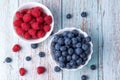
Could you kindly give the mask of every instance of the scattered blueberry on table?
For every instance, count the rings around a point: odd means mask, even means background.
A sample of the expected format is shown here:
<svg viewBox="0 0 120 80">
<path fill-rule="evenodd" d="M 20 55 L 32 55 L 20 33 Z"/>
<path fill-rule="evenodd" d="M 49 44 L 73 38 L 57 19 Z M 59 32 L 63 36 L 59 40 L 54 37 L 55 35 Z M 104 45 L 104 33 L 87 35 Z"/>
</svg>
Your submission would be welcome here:
<svg viewBox="0 0 120 80">
<path fill-rule="evenodd" d="M 36 44 L 31 44 L 31 48 L 34 49 L 36 49 L 38 46 L 37 42 Z"/>
<path fill-rule="evenodd" d="M 66 15 L 67 20 L 68 19 L 72 18 L 72 15 L 70 13 Z"/>
<path fill-rule="evenodd" d="M 62 69 L 58 66 L 55 66 L 54 69 L 55 72 L 60 72 L 61 70 Z"/>
<path fill-rule="evenodd" d="M 45 52 L 39 52 L 39 57 L 45 57 Z"/>
<path fill-rule="evenodd" d="M 88 80 L 88 76 L 86 75 L 82 75 L 81 78 L 81 80 Z"/>
<path fill-rule="evenodd" d="M 90 66 L 91 71 L 92 70 L 95 70 L 96 68 L 96 64 L 95 66 L 94 64 Z"/>
<path fill-rule="evenodd" d="M 12 58 L 8 57 L 6 57 L 5 62 L 8 63 L 12 62 Z"/>
<path fill-rule="evenodd" d="M 30 61 L 31 59 L 30 55 L 29 57 L 28 55 L 26 58 L 26 61 Z"/>
<path fill-rule="evenodd" d="M 88 13 L 87 15 L 87 12 L 82 12 L 81 15 L 83 17 L 87 17 Z"/>
</svg>

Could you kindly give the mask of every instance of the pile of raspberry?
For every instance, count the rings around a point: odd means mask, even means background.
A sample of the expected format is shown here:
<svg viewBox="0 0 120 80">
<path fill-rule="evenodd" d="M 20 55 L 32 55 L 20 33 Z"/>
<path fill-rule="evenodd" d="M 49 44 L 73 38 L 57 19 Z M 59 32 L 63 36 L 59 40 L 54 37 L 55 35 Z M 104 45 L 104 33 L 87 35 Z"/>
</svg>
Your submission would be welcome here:
<svg viewBox="0 0 120 80">
<path fill-rule="evenodd" d="M 49 32 L 51 28 L 50 24 L 52 23 L 52 18 L 49 14 L 48 16 L 41 7 L 35 7 L 28 9 L 24 9 L 16 12 L 15 19 L 13 23 L 15 29 L 17 34 L 22 37 L 28 40 L 33 39 L 43 38 L 47 32 Z"/>
</svg>

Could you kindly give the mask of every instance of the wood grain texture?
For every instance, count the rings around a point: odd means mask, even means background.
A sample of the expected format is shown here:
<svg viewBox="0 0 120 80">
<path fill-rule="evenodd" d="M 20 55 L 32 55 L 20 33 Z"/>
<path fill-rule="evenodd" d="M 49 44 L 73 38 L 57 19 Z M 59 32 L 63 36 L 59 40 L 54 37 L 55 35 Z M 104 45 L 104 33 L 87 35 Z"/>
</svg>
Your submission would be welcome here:
<svg viewBox="0 0 120 80">
<path fill-rule="evenodd" d="M 118 0 L 67 0 L 0 0 L 0 11 L 1 9 L 0 16 L 0 22 L 1 20 L 0 27 L 0 76 L 0 80 L 57 80 L 81 80 L 81 76 L 84 74 L 89 76 L 89 80 L 120 80 L 120 53 L 119 55 L 120 49 L 120 34 L 120 23 L 120 18 L 119 20 L 120 14 L 120 9 L 119 4 L 120 6 L 120 1 Z M 50 9 L 53 14 L 55 20 L 55 24 L 54 33 L 58 31 L 60 29 L 67 27 L 75 27 L 87 32 L 92 38 L 93 43 L 94 47 L 94 51 L 91 59 L 87 66 L 80 70 L 74 71 L 63 71 L 59 73 L 54 72 L 54 68 L 56 64 L 52 59 L 50 55 L 49 48 L 49 42 L 52 37 L 51 35 L 45 42 L 39 43 L 39 48 L 34 50 L 30 48 L 30 44 L 22 41 L 15 36 L 13 32 L 12 25 L 12 18 L 14 10 L 15 10 L 21 5 L 28 2 L 37 2 L 41 3 L 45 5 Z M 47 72 L 43 75 L 37 75 L 36 70 L 37 66 L 44 66 L 47 68 Z M 11 49 L 14 44 L 15 44 L 18 43 L 22 46 L 22 50 L 18 53 L 13 53 Z M 19 77 L 19 69 L 20 67 L 24 67 L 28 70 L 28 74 L 23 77 Z M 12 63 L 8 64 L 4 62 L 4 59 L 8 56 L 12 57 L 13 61 Z M 46 57 L 44 58 L 39 58 L 38 54 L 40 51 L 44 51 L 46 53 Z M 88 17 L 87 18 L 83 18 L 80 16 L 82 11 L 86 11 L 88 13 Z M 97 66 L 97 70 L 92 71 L 91 69 L 90 71 L 90 65 L 92 64 L 96 64 Z M 25 56 L 31 56 L 33 61 L 29 62 L 25 61 Z M 72 14 L 72 18 L 68 20 L 67 18 L 66 20 L 66 14 L 69 14 L 68 13 Z"/>
</svg>

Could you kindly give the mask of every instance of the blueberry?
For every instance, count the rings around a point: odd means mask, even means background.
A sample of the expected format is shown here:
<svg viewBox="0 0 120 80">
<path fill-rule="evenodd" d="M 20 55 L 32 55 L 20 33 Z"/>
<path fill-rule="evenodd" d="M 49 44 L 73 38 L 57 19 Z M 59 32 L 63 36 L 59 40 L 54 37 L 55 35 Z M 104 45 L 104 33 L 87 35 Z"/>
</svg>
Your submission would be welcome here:
<svg viewBox="0 0 120 80">
<path fill-rule="evenodd" d="M 52 49 L 54 47 L 55 47 L 56 42 L 55 44 L 54 40 L 51 44 Z"/>
<path fill-rule="evenodd" d="M 67 34 L 68 38 L 73 38 L 74 36 L 74 34 L 70 32 L 70 33 Z"/>
<path fill-rule="evenodd" d="M 66 57 L 67 61 L 69 61 L 73 58 L 69 55 Z"/>
<path fill-rule="evenodd" d="M 72 55 L 74 51 L 72 48 L 69 48 L 68 50 L 68 54 Z"/>
<path fill-rule="evenodd" d="M 58 66 L 55 66 L 54 69 L 55 72 L 60 72 L 61 70 L 62 69 Z"/>
<path fill-rule="evenodd" d="M 89 47 L 89 45 L 87 44 L 82 44 L 82 48 L 83 50 L 87 50 Z"/>
<path fill-rule="evenodd" d="M 82 59 L 80 58 L 76 61 L 77 65 L 81 65 L 82 63 Z"/>
<path fill-rule="evenodd" d="M 71 14 L 67 14 L 66 17 L 68 19 L 72 18 L 72 15 Z"/>
<path fill-rule="evenodd" d="M 57 42 L 58 41 L 59 35 L 57 33 L 54 37 L 54 41 Z"/>
<path fill-rule="evenodd" d="M 84 65 L 86 61 L 82 61 L 82 65 Z"/>
<path fill-rule="evenodd" d="M 89 49 L 85 51 L 85 54 L 88 55 L 91 53 L 90 49 Z"/>
<path fill-rule="evenodd" d="M 65 44 L 67 45 L 71 45 L 71 40 L 68 38 L 65 39 Z"/>
<path fill-rule="evenodd" d="M 75 51 L 76 54 L 79 55 L 84 51 L 80 48 L 76 48 Z"/>
<path fill-rule="evenodd" d="M 36 49 L 38 46 L 38 44 L 31 44 L 31 48 Z"/>
<path fill-rule="evenodd" d="M 80 57 L 78 56 L 74 54 L 73 53 L 72 58 L 74 60 L 76 60 Z"/>
<path fill-rule="evenodd" d="M 65 63 L 60 63 L 60 67 L 63 68 L 65 68 L 66 64 L 65 66 Z"/>
<path fill-rule="evenodd" d="M 96 65 L 92 65 L 90 66 L 91 70 L 95 70 L 96 69 Z"/>
<path fill-rule="evenodd" d="M 81 43 L 77 43 L 76 46 L 77 47 L 81 47 L 83 45 Z"/>
<path fill-rule="evenodd" d="M 87 12 L 82 12 L 81 15 L 83 17 L 87 17 Z"/>
<path fill-rule="evenodd" d="M 26 58 L 26 61 L 30 61 L 31 59 L 30 55 L 29 57 L 28 55 Z"/>
<path fill-rule="evenodd" d="M 72 30 L 72 33 L 76 36 L 80 35 L 79 34 L 79 31 L 75 29 L 76 30 Z"/>
<path fill-rule="evenodd" d="M 76 65 L 76 63 L 73 59 L 72 61 L 71 59 L 70 64 L 72 66 Z"/>
<path fill-rule="evenodd" d="M 61 52 L 59 51 L 55 51 L 55 55 L 56 57 L 60 57 L 61 56 Z"/>
<path fill-rule="evenodd" d="M 87 61 L 88 57 L 84 57 L 83 60 L 86 61 Z"/>
<path fill-rule="evenodd" d="M 58 42 L 60 45 L 64 44 L 64 39 L 62 38 L 58 38 Z"/>
<path fill-rule="evenodd" d="M 91 37 L 89 36 L 88 35 L 85 39 L 86 42 L 90 42 L 91 41 Z"/>
<path fill-rule="evenodd" d="M 77 39 L 78 38 L 72 38 L 72 44 L 76 44 L 78 42 Z"/>
<path fill-rule="evenodd" d="M 71 69 L 72 67 L 68 62 L 66 65 L 66 68 Z"/>
<path fill-rule="evenodd" d="M 64 46 L 60 47 L 61 52 L 62 51 L 65 51 L 67 48 Z"/>
<path fill-rule="evenodd" d="M 39 52 L 39 57 L 44 57 L 45 56 L 45 52 Z"/>
<path fill-rule="evenodd" d="M 60 50 L 61 45 L 60 44 L 56 44 L 55 47 L 56 50 Z"/>
<path fill-rule="evenodd" d="M 12 60 L 10 57 L 6 57 L 5 62 L 9 63 L 13 61 Z"/>
<path fill-rule="evenodd" d="M 77 39 L 80 43 L 84 37 L 84 35 L 83 34 L 79 34 L 77 37 Z"/>
<path fill-rule="evenodd" d="M 67 51 L 63 51 L 65 52 L 62 52 L 62 56 L 67 56 L 68 52 L 67 54 Z"/>
<path fill-rule="evenodd" d="M 54 57 L 54 58 L 58 63 L 59 59 L 58 57 Z"/>
<path fill-rule="evenodd" d="M 64 37 L 68 35 L 67 34 L 70 32 L 68 31 L 64 31 L 63 34 Z"/>
<path fill-rule="evenodd" d="M 59 56 L 59 62 L 64 62 L 65 61 L 65 57 L 61 56 L 60 58 Z"/>
<path fill-rule="evenodd" d="M 88 76 L 84 75 L 82 75 L 81 78 L 81 80 L 87 80 L 88 78 Z"/>
<path fill-rule="evenodd" d="M 82 58 L 85 58 L 86 57 L 85 53 L 84 53 L 80 54 L 81 59 Z"/>
</svg>

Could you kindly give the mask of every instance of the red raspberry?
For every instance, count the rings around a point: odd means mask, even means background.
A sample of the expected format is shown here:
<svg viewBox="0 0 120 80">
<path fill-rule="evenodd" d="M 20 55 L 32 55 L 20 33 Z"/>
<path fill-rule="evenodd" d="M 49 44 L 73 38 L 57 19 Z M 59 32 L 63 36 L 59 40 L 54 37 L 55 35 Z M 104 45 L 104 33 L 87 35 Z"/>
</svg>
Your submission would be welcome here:
<svg viewBox="0 0 120 80">
<path fill-rule="evenodd" d="M 39 10 L 33 9 L 32 8 L 31 14 L 35 17 L 39 17 L 41 13 L 40 12 Z"/>
<path fill-rule="evenodd" d="M 26 22 L 30 22 L 32 18 L 33 17 L 29 14 L 25 14 L 23 17 L 23 21 Z"/>
<path fill-rule="evenodd" d="M 30 22 L 31 25 L 33 23 L 37 21 L 36 20 L 34 17 Z"/>
<path fill-rule="evenodd" d="M 44 20 L 47 24 L 51 24 L 52 22 L 52 17 L 50 16 L 46 16 L 44 19 Z"/>
<path fill-rule="evenodd" d="M 35 20 L 37 20 L 37 22 L 41 23 L 45 20 L 41 17 L 39 17 Z"/>
<path fill-rule="evenodd" d="M 16 16 L 18 19 L 22 19 L 23 18 L 23 14 L 22 13 L 18 11 L 17 13 L 16 11 Z"/>
<path fill-rule="evenodd" d="M 21 27 L 22 21 L 20 20 L 15 20 L 13 23 L 14 26 L 17 27 Z"/>
<path fill-rule="evenodd" d="M 29 29 L 28 33 L 33 36 L 36 35 L 36 30 L 32 29 Z"/>
<path fill-rule="evenodd" d="M 28 9 L 25 9 L 21 10 L 22 15 L 23 14 L 26 14 L 28 11 Z"/>
<path fill-rule="evenodd" d="M 45 67 L 41 66 L 37 67 L 37 72 L 39 75 L 44 73 L 46 71 Z"/>
<path fill-rule="evenodd" d="M 31 23 L 33 24 L 31 25 L 33 29 L 38 30 L 39 30 L 39 23 L 37 22 L 33 22 L 35 23 Z"/>
<path fill-rule="evenodd" d="M 23 76 L 25 75 L 27 71 L 26 70 L 25 68 L 20 68 L 19 71 L 20 75 Z"/>
<path fill-rule="evenodd" d="M 44 37 L 45 36 L 45 32 L 44 31 L 40 31 L 37 33 L 37 37 L 40 38 Z"/>
<path fill-rule="evenodd" d="M 25 31 L 21 28 L 16 28 L 16 32 L 17 34 L 22 36 L 23 35 Z"/>
<path fill-rule="evenodd" d="M 42 12 L 42 17 L 46 17 L 48 15 L 46 13 Z"/>
<path fill-rule="evenodd" d="M 49 25 L 45 25 L 43 29 L 44 29 L 45 32 L 49 32 L 51 28 Z"/>
<path fill-rule="evenodd" d="M 14 51 L 12 52 L 17 52 L 21 50 L 21 46 L 19 44 L 15 44 L 12 49 Z"/>
<path fill-rule="evenodd" d="M 38 38 L 35 34 L 34 36 L 33 34 L 32 39 L 37 39 Z"/>
<path fill-rule="evenodd" d="M 44 25 L 42 23 L 39 27 L 40 29 L 38 30 L 45 31 L 43 29 Z"/>
<path fill-rule="evenodd" d="M 38 6 L 39 7 L 34 7 L 34 10 L 37 10 L 41 12 L 44 10 L 42 8 Z"/>
<path fill-rule="evenodd" d="M 28 31 L 30 28 L 30 24 L 26 23 L 22 23 L 21 25 L 22 29 L 25 29 L 23 30 Z"/>
<path fill-rule="evenodd" d="M 28 40 L 31 39 L 31 35 L 27 32 L 24 34 L 24 38 Z"/>
</svg>

